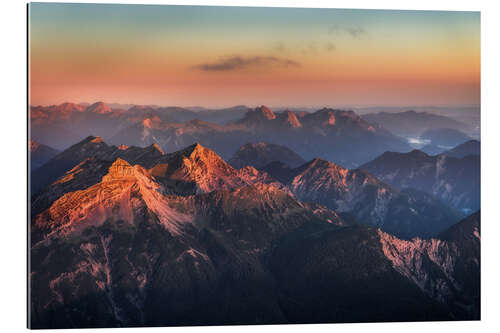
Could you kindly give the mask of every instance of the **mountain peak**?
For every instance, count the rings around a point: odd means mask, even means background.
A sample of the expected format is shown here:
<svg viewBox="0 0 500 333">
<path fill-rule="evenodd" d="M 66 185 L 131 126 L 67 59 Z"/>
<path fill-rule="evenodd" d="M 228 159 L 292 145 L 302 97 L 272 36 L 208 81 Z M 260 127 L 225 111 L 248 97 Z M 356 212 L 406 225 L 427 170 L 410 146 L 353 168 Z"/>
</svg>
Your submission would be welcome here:
<svg viewBox="0 0 500 333">
<path fill-rule="evenodd" d="M 96 143 L 102 143 L 105 141 L 99 136 L 98 136 L 94 138 L 89 142 Z"/>
<path fill-rule="evenodd" d="M 189 195 L 199 193 L 207 193 L 216 190 L 233 189 L 246 184 L 239 176 L 237 171 L 223 160 L 219 155 L 210 149 L 203 146 L 198 143 L 196 143 L 182 150 L 166 155 L 161 162 L 148 171 L 168 188 L 178 194 Z M 183 184 L 172 189 L 172 183 Z"/>
<path fill-rule="evenodd" d="M 265 124 L 270 120 L 273 120 L 277 118 L 276 114 L 272 110 L 267 107 L 263 105 L 252 110 L 247 111 L 244 117 L 235 122 L 239 124 L 244 124 L 252 126 L 259 126 Z"/>
<path fill-rule="evenodd" d="M 102 180 L 103 182 L 110 181 L 118 179 L 127 179 L 134 178 L 134 169 L 129 163 L 124 160 L 120 158 L 117 158 L 112 164 L 109 168 L 109 170 L 108 174 L 103 177 Z"/>
<path fill-rule="evenodd" d="M 97 102 L 87 107 L 86 111 L 88 112 L 104 114 L 104 113 L 108 113 L 112 112 L 112 109 L 107 105 L 103 102 Z"/>
<path fill-rule="evenodd" d="M 79 152 L 87 157 L 90 157 L 86 155 L 88 155 L 98 150 L 102 150 L 108 148 L 107 144 L 103 140 L 100 136 L 93 136 L 91 135 L 80 141 L 74 144 L 60 154 L 66 155 L 70 155 Z"/>
<path fill-rule="evenodd" d="M 30 139 L 28 142 L 29 147 L 29 151 L 32 152 L 36 151 L 39 147 L 40 145 L 39 143 L 35 141 Z"/>
<path fill-rule="evenodd" d="M 340 173 L 346 175 L 349 170 L 335 163 L 319 158 L 314 158 L 314 159 L 295 169 L 294 170 L 299 173 L 306 173 L 310 172 L 314 174 L 320 174 L 326 171 L 336 173 Z"/>
<path fill-rule="evenodd" d="M 79 146 L 84 145 L 88 143 L 94 143 L 98 144 L 100 143 L 104 143 L 103 139 L 99 136 L 94 136 L 90 135 L 81 141 L 75 144 L 74 146 Z"/>
<path fill-rule="evenodd" d="M 425 157 L 429 156 L 429 155 L 422 151 L 418 149 L 415 149 L 411 151 L 408 154 L 409 156 L 420 157 L 420 156 Z"/>
<path fill-rule="evenodd" d="M 180 152 L 184 152 L 185 155 L 191 155 L 195 153 L 202 153 L 208 148 L 206 148 L 199 143 L 197 142 L 187 147 Z"/>
<path fill-rule="evenodd" d="M 302 127 L 302 125 L 298 119 L 295 113 L 289 110 L 287 110 L 282 113 L 285 115 L 287 123 L 293 128 L 298 128 Z"/>
<path fill-rule="evenodd" d="M 217 163 L 222 161 L 225 165 L 225 163 L 219 155 L 212 150 L 204 146 L 197 142 L 181 150 L 171 154 L 174 156 L 182 156 L 190 160 L 195 163 L 189 163 L 193 165 L 200 163 L 201 162 L 205 164 L 212 164 Z"/>
<path fill-rule="evenodd" d="M 269 108 L 263 105 L 257 108 L 256 107 L 256 111 L 257 111 L 263 115 L 266 118 L 270 120 L 277 118 L 273 111 Z"/>
<path fill-rule="evenodd" d="M 306 165 L 310 167 L 323 166 L 335 165 L 334 163 L 327 161 L 318 157 L 317 157 L 313 159 L 308 163 Z"/>
<path fill-rule="evenodd" d="M 85 108 L 83 106 L 73 103 L 69 102 L 65 102 L 59 105 L 58 106 L 58 110 L 63 111 L 83 111 Z"/>
</svg>

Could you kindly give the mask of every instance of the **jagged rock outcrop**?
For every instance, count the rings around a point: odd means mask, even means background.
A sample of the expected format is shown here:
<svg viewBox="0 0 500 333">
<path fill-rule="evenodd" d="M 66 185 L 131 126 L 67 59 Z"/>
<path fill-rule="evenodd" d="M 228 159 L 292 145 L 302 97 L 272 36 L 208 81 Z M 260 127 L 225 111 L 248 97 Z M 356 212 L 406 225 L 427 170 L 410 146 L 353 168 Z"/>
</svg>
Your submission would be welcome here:
<svg viewBox="0 0 500 333">
<path fill-rule="evenodd" d="M 393 267 L 400 273 L 412 281 L 424 292 L 432 298 L 443 304 L 453 307 L 457 313 L 462 315 L 466 313 L 473 318 L 479 318 L 480 288 L 480 213 L 477 212 L 453 226 L 435 239 L 424 240 L 417 238 L 410 240 L 401 240 L 379 230 L 380 240 L 384 254 L 392 263 Z"/>
</svg>

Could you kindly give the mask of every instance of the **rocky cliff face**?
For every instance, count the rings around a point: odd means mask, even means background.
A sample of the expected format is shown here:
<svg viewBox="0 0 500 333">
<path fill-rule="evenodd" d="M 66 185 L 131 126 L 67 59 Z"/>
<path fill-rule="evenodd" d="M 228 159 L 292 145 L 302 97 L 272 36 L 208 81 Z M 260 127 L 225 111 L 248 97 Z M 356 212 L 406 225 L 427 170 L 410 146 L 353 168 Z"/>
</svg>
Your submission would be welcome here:
<svg viewBox="0 0 500 333">
<path fill-rule="evenodd" d="M 443 238 L 402 240 L 376 229 L 359 227 L 325 227 L 309 231 L 304 229 L 283 239 L 270 256 L 270 264 L 281 289 L 281 308 L 292 317 L 319 322 L 340 321 L 346 322 L 373 321 L 392 321 L 391 316 L 406 320 L 478 319 L 480 303 L 478 237 L 466 243 L 458 242 Z M 469 224 L 472 218 L 478 223 L 477 216 L 472 216 L 457 225 L 462 226 Z M 469 272 L 469 276 L 464 275 L 465 270 Z"/>
<path fill-rule="evenodd" d="M 408 241 L 402 240 L 378 230 L 384 254 L 391 262 L 394 268 L 400 273 L 412 281 L 424 292 L 432 298 L 443 304 L 456 308 L 456 315 L 469 312 L 470 317 L 479 317 L 480 289 L 479 283 L 480 279 L 480 220 L 479 213 L 475 213 L 452 227 L 436 239 L 424 240 L 417 238 Z M 465 271 L 472 275 L 465 276 Z"/>
</svg>

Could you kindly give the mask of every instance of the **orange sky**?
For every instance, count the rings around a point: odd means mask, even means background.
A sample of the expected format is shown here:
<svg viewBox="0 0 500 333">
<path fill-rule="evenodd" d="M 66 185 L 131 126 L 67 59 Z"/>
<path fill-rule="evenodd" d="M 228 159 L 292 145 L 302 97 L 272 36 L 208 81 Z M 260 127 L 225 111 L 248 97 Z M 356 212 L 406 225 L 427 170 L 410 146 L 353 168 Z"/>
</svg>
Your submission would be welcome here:
<svg viewBox="0 0 500 333">
<path fill-rule="evenodd" d="M 66 101 L 83 102 L 103 101 L 141 104 L 223 106 L 239 104 L 255 105 L 259 104 L 304 106 L 343 105 L 478 105 L 480 101 L 480 29 L 479 12 L 461 12 L 383 11 L 212 7 L 68 4 L 31 4 L 30 12 L 30 104 L 54 104 Z"/>
</svg>

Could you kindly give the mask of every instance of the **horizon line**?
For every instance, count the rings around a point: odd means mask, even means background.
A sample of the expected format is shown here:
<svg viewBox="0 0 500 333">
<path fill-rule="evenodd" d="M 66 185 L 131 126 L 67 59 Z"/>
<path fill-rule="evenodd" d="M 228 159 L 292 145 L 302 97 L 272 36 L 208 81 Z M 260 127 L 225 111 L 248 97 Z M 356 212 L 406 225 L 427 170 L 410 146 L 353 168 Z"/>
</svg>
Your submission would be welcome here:
<svg viewBox="0 0 500 333">
<path fill-rule="evenodd" d="M 244 103 L 225 105 L 213 105 L 209 106 L 197 105 L 171 105 L 165 104 L 161 105 L 153 103 L 150 104 L 146 103 L 120 102 L 107 102 L 100 100 L 93 102 L 81 101 L 83 102 L 66 102 L 47 104 L 29 104 L 29 107 L 46 107 L 64 104 L 65 103 L 71 103 L 79 105 L 90 105 L 101 102 L 109 106 L 113 104 L 139 106 L 149 106 L 163 108 L 175 107 L 188 109 L 197 108 L 203 108 L 208 110 L 213 109 L 227 109 L 237 107 L 242 107 L 255 108 L 263 105 L 272 109 L 291 108 L 304 108 L 313 109 L 317 108 L 354 109 L 377 108 L 386 108 L 390 109 L 399 108 L 406 108 L 410 109 L 415 108 L 464 108 L 468 107 L 473 108 L 480 108 L 482 104 L 423 104 L 419 105 L 411 104 L 388 105 L 378 104 L 347 104 L 337 105 L 329 104 L 307 105 L 268 105 L 260 103 L 256 104 L 248 104 Z"/>
</svg>

